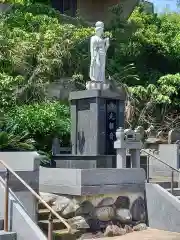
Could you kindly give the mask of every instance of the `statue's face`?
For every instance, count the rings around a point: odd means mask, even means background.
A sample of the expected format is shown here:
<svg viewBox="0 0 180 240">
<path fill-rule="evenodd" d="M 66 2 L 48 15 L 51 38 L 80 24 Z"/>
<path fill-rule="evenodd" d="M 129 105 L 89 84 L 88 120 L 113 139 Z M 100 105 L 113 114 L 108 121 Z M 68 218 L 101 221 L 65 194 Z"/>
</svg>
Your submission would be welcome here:
<svg viewBox="0 0 180 240">
<path fill-rule="evenodd" d="M 98 36 L 102 36 L 102 35 L 104 32 L 104 28 L 100 28 L 100 27 L 96 29 L 96 35 Z"/>
</svg>

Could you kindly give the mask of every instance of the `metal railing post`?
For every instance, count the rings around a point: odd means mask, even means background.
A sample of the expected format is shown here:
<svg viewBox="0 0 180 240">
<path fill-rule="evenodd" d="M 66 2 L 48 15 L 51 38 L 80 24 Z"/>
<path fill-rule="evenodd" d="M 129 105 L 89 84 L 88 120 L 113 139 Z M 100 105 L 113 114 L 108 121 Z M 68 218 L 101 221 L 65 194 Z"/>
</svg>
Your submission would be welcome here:
<svg viewBox="0 0 180 240">
<path fill-rule="evenodd" d="M 8 223 L 9 207 L 9 171 L 10 170 L 6 169 L 5 184 L 5 197 L 4 202 L 5 200 L 4 205 L 5 205 L 4 208 L 4 231 L 8 232 Z"/>
<path fill-rule="evenodd" d="M 147 157 L 147 183 L 149 183 L 149 154 Z"/>
<path fill-rule="evenodd" d="M 174 184 L 174 171 L 172 171 L 171 174 L 171 194 L 173 194 Z"/>
<path fill-rule="evenodd" d="M 52 213 L 49 214 L 48 222 L 49 220 L 48 225 L 48 240 L 53 240 L 53 222 Z"/>
</svg>

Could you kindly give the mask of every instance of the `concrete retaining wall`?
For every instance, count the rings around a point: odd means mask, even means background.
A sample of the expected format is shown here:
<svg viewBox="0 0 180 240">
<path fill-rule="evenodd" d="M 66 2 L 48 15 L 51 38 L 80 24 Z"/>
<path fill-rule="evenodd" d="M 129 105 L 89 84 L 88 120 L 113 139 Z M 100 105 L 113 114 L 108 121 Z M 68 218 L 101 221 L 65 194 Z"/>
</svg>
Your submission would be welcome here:
<svg viewBox="0 0 180 240">
<path fill-rule="evenodd" d="M 156 184 L 152 184 L 148 183 L 147 185 L 146 183 L 146 189 L 147 207 L 148 215 L 149 227 L 158 229 L 163 230 L 175 232 L 180 232 L 180 201 L 175 197 L 163 188 Z"/>
<path fill-rule="evenodd" d="M 0 240 L 16 240 L 17 238 L 16 233 L 8 232 L 0 231 Z"/>
<path fill-rule="evenodd" d="M 0 152 L 0 159 L 2 160 L 10 167 L 32 188 L 37 192 L 39 192 L 39 172 L 40 158 L 38 158 L 39 154 L 36 153 L 38 152 Z M 37 200 L 31 193 L 14 175 L 10 173 L 9 178 L 9 186 L 23 204 L 24 207 L 28 213 L 31 218 L 35 221 L 37 221 Z M 5 170 L 4 166 L 0 163 L 0 175 L 4 180 L 5 174 Z"/>
<path fill-rule="evenodd" d="M 36 224 L 31 218 L 26 210 L 23 205 L 11 190 L 10 189 L 9 200 L 9 230 L 17 233 L 17 240 L 47 240 L 47 239 L 40 229 Z M 1 219 L 4 215 L 4 182 L 2 178 L 0 176 L 0 213 Z"/>
<path fill-rule="evenodd" d="M 143 169 L 82 169 L 66 169 L 50 168 L 46 168 L 40 167 L 40 192 L 46 192 L 59 194 L 80 195 L 80 196 L 85 195 L 104 194 L 108 194 L 117 193 L 123 190 L 126 190 L 135 192 L 140 191 L 144 191 L 145 186 L 144 181 L 145 183 L 145 173 Z"/>
</svg>

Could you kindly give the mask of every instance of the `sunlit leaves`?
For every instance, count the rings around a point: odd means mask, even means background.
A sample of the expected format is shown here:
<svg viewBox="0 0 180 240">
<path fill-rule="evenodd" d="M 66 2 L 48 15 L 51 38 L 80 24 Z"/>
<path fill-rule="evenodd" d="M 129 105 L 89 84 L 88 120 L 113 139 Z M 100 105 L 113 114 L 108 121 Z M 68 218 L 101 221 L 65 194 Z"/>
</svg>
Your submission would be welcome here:
<svg viewBox="0 0 180 240">
<path fill-rule="evenodd" d="M 34 137 L 39 134 L 40 135 L 44 136 L 48 135 L 61 136 L 65 134 L 69 134 L 70 128 L 69 109 L 67 106 L 63 105 L 58 102 L 43 102 L 45 103 L 29 105 L 25 105 L 21 107 L 16 107 L 8 113 L 6 115 L 8 121 L 8 125 L 15 133 L 19 133 L 23 130 L 29 132 L 30 135 Z"/>
</svg>

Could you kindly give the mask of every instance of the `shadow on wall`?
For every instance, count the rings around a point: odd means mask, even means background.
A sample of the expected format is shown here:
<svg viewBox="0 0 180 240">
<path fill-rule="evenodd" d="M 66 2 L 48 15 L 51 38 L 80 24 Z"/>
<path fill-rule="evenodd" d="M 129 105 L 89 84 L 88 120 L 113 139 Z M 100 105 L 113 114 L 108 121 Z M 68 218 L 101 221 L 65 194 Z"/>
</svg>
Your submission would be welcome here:
<svg viewBox="0 0 180 240">
<path fill-rule="evenodd" d="M 85 139 L 84 131 L 79 131 L 78 134 L 78 145 L 79 151 L 82 155 L 84 153 Z"/>
</svg>

